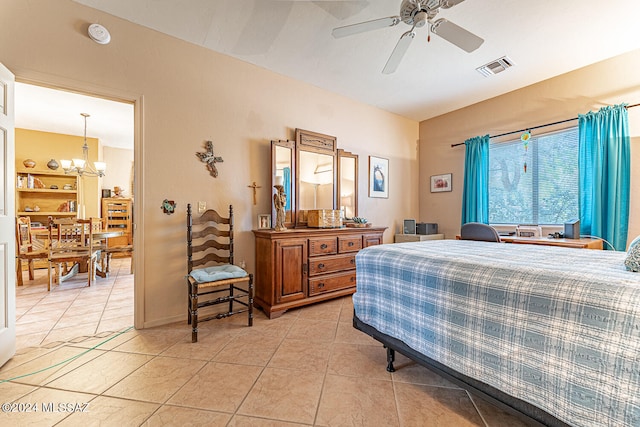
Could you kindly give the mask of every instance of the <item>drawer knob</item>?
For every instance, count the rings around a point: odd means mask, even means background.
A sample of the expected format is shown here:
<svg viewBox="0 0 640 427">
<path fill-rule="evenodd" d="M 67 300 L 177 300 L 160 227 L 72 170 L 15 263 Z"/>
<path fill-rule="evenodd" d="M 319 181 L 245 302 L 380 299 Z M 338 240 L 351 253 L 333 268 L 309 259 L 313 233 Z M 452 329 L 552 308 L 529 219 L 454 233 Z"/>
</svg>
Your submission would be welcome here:
<svg viewBox="0 0 640 427">
<path fill-rule="evenodd" d="M 348 242 L 348 246 L 350 247 L 354 246 L 354 242 Z"/>
<path fill-rule="evenodd" d="M 323 249 L 327 249 L 328 245 L 327 247 L 327 244 L 323 244 L 325 243 L 321 244 L 320 248 Z"/>
<path fill-rule="evenodd" d="M 324 282 L 320 282 L 319 284 L 318 282 L 318 288 L 324 288 L 325 285 Z"/>
<path fill-rule="evenodd" d="M 355 282 L 355 277 L 353 276 L 350 277 L 350 282 Z"/>
<path fill-rule="evenodd" d="M 319 263 L 321 264 L 318 264 L 318 268 L 321 269 L 325 268 L 325 265 L 323 263 Z"/>
<path fill-rule="evenodd" d="M 355 259 L 352 258 L 350 261 L 350 264 L 355 264 Z"/>
</svg>

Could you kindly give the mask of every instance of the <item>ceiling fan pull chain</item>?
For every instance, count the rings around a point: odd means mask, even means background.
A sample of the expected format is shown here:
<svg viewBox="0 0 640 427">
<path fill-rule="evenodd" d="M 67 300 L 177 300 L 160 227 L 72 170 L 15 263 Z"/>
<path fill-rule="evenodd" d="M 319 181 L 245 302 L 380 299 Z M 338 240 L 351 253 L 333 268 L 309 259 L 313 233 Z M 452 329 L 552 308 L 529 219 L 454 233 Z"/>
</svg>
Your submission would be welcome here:
<svg viewBox="0 0 640 427">
<path fill-rule="evenodd" d="M 432 26 L 428 25 L 427 24 L 427 29 L 428 33 L 427 42 L 429 43 L 431 39 L 430 31 L 430 27 Z"/>
</svg>

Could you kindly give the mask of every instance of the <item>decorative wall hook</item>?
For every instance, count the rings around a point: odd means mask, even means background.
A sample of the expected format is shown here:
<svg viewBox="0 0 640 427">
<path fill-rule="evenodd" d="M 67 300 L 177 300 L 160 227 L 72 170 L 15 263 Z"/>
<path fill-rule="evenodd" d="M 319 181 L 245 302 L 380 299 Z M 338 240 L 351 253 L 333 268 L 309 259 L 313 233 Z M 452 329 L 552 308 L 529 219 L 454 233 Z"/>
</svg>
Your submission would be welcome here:
<svg viewBox="0 0 640 427">
<path fill-rule="evenodd" d="M 175 201 L 166 199 L 164 199 L 161 208 L 165 214 L 169 215 L 174 213 L 176 205 Z"/>
<path fill-rule="evenodd" d="M 216 177 L 218 176 L 218 171 L 214 163 L 219 163 L 223 162 L 222 157 L 214 155 L 213 149 L 213 141 L 206 141 L 205 144 L 206 152 L 197 152 L 196 154 L 199 159 L 203 162 L 207 164 L 207 168 L 209 171 L 211 176 Z"/>
</svg>

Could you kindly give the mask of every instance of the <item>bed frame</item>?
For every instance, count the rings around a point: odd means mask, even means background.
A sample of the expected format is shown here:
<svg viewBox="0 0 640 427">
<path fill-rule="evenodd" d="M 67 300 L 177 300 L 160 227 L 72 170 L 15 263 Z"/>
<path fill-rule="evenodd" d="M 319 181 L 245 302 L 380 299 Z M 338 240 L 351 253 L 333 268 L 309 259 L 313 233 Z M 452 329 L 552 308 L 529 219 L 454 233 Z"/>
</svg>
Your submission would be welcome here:
<svg viewBox="0 0 640 427">
<path fill-rule="evenodd" d="M 393 363 L 395 359 L 395 352 L 397 351 L 419 364 L 429 369 L 498 407 L 519 418 L 528 425 L 537 426 L 564 427 L 570 427 L 569 425 L 559 420 L 548 413 L 524 401 L 515 398 L 497 389 L 458 372 L 417 352 L 398 339 L 385 334 L 360 320 L 354 313 L 353 320 L 353 326 L 383 344 L 387 351 L 387 371 L 394 372 Z"/>
</svg>

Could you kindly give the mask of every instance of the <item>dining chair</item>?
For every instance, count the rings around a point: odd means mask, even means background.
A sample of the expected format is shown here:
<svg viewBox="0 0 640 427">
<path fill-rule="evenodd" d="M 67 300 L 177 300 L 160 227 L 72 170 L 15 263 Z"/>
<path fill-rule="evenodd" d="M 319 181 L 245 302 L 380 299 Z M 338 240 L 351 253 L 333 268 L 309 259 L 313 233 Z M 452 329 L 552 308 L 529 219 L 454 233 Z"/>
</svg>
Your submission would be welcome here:
<svg viewBox="0 0 640 427">
<path fill-rule="evenodd" d="M 49 241 L 48 234 L 46 239 L 42 240 L 33 238 L 33 233 L 31 227 L 30 217 L 16 217 L 16 260 L 17 286 L 23 286 L 23 261 L 27 262 L 28 270 L 29 280 L 34 280 L 34 264 L 36 260 L 47 261 L 49 252 Z"/>
<path fill-rule="evenodd" d="M 89 286 L 95 281 L 97 257 L 100 250 L 93 237 L 93 232 L 95 225 L 93 219 L 73 219 L 66 218 L 51 220 L 49 226 L 51 243 L 49 247 L 49 283 L 48 288 L 49 292 L 54 283 L 60 284 L 65 280 L 86 268 Z M 72 264 L 70 269 L 68 263 Z"/>
<path fill-rule="evenodd" d="M 248 312 L 248 327 L 253 325 L 253 275 L 248 273 L 241 267 L 234 265 L 233 206 L 229 205 L 229 217 L 223 217 L 214 210 L 206 210 L 200 217 L 193 217 L 191 204 L 187 204 L 187 250 L 188 272 L 187 276 L 188 298 L 188 323 L 192 325 L 192 342 L 197 342 L 198 336 L 198 323 L 214 319 L 222 319 L 237 314 Z M 203 318 L 199 318 L 199 309 L 229 303 L 225 310 L 208 310 Z M 234 310 L 234 302 L 241 307 Z"/>
</svg>

